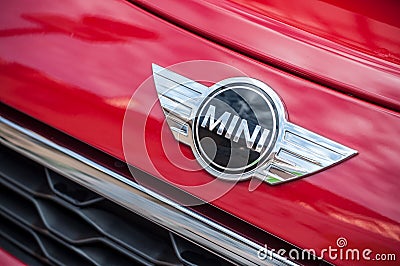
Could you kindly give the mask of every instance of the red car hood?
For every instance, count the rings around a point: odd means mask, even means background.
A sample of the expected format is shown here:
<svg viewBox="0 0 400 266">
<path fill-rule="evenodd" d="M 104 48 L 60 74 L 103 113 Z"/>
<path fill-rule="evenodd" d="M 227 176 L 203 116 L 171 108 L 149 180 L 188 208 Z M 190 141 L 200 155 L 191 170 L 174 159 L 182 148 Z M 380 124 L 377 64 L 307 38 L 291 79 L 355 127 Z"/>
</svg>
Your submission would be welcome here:
<svg viewBox="0 0 400 266">
<path fill-rule="evenodd" d="M 261 185 L 255 191 L 249 192 L 249 182 L 238 183 L 226 194 L 212 202 L 212 204 L 302 248 L 313 248 L 318 251 L 335 245 L 339 236 L 348 239 L 348 247 L 363 249 L 369 248 L 375 253 L 397 253 L 400 247 L 400 198 L 399 165 L 400 143 L 397 139 L 400 132 L 400 116 L 396 111 L 364 101 L 361 93 L 355 98 L 322 85 L 289 73 L 230 50 L 175 26 L 124 1 L 64 1 L 40 0 L 40 4 L 21 0 L 2 4 L 5 17 L 0 18 L 0 60 L 1 101 L 99 149 L 121 159 L 125 159 L 124 150 L 129 154 L 131 164 L 169 182 L 180 185 L 200 198 L 207 198 L 209 191 L 193 190 L 192 186 L 216 180 L 204 171 L 189 172 L 178 168 L 168 160 L 161 144 L 161 131 L 163 127 L 164 115 L 159 105 L 155 105 L 150 113 L 136 112 L 127 129 L 132 141 L 122 149 L 122 131 L 125 112 L 132 95 L 144 80 L 152 76 L 151 63 L 166 66 L 189 60 L 209 60 L 226 63 L 235 67 L 252 77 L 268 83 L 281 97 L 286 106 L 290 121 L 358 151 L 358 155 L 338 165 L 303 179 L 277 186 Z M 336 69 L 350 63 L 344 86 L 375 95 L 374 101 L 394 107 L 398 106 L 399 92 L 393 88 L 399 87 L 398 72 L 389 70 L 397 67 L 393 63 L 380 61 L 379 67 L 375 64 L 363 64 L 363 59 L 339 58 L 329 63 Z M 139 105 L 158 99 L 154 86 L 141 98 L 132 98 Z M 315 61 L 309 65 L 303 57 L 304 67 L 310 70 L 309 78 L 323 71 L 328 63 L 315 74 Z M 375 80 L 369 91 L 357 73 L 364 73 L 362 79 Z M 332 84 L 340 81 L 336 71 L 325 73 L 327 80 L 332 73 Z M 279 40 L 269 39 L 270 47 L 281 45 Z M 181 146 L 183 153 L 190 154 L 189 148 Z M 299 57 L 295 55 L 293 64 L 300 64 Z M 176 143 L 171 134 L 167 143 Z M 151 164 L 145 155 L 147 152 L 150 156 Z M 143 128 L 147 130 L 143 139 Z M 354 80 L 348 76 L 358 76 Z"/>
<path fill-rule="evenodd" d="M 172 0 L 159 1 L 147 0 L 135 0 L 146 8 L 170 21 L 256 59 L 283 69 L 332 88 L 400 111 L 400 93 L 399 86 L 400 66 L 400 23 L 398 17 L 398 1 L 380 1 L 379 5 L 362 1 L 348 1 L 336 0 L 318 1 L 238 0 L 210 0 L 202 1 L 190 0 L 186 1 Z"/>
</svg>

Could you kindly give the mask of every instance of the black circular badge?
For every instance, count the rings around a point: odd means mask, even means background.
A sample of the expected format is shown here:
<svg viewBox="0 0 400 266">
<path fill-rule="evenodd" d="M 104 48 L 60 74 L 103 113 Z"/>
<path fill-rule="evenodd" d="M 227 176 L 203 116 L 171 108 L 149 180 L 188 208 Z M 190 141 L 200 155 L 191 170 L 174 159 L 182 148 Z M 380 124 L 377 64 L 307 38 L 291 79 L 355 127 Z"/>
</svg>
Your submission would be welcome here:
<svg viewBox="0 0 400 266">
<path fill-rule="evenodd" d="M 272 99 L 263 90 L 252 84 L 246 83 L 234 83 L 226 85 L 215 90 L 203 101 L 197 112 L 193 127 L 193 141 L 201 163 L 208 171 L 218 175 L 240 175 L 250 172 L 267 159 L 274 145 L 278 133 L 277 129 L 278 119 L 277 109 Z"/>
</svg>

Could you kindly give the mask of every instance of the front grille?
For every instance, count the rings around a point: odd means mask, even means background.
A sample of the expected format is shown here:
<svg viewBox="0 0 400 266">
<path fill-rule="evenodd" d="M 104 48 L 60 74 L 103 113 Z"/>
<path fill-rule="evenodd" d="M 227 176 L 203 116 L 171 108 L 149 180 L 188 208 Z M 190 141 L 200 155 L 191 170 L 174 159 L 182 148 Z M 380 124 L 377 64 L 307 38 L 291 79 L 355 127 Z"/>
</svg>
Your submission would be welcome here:
<svg viewBox="0 0 400 266">
<path fill-rule="evenodd" d="M 43 264 L 60 265 L 135 265 L 139 264 L 148 265 L 230 265 L 227 261 L 149 221 L 130 211 L 43 166 L 38 164 L 3 146 L 0 146 L 0 234 L 2 238 L 0 242 L 1 247 L 25 261 L 27 257 L 32 258 L 28 263 L 39 262 Z"/>
</svg>

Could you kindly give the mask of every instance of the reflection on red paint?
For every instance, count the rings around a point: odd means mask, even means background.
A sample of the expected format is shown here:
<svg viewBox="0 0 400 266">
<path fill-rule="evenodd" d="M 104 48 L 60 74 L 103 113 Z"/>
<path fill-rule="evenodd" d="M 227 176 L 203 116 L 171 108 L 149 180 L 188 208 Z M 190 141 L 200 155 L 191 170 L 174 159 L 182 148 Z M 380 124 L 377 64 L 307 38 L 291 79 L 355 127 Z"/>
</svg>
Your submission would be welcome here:
<svg viewBox="0 0 400 266">
<path fill-rule="evenodd" d="M 400 39 L 400 31 L 398 15 L 399 5 L 396 1 L 387 0 L 377 3 L 362 1 L 352 1 L 332 0 L 327 3 L 323 1 L 239 0 L 189 0 L 185 1 L 175 0 L 154 1 L 150 0 L 136 0 L 155 12 L 184 27 L 250 56 L 268 64 L 272 64 L 303 77 L 328 86 L 332 88 L 396 110 L 400 110 Z M 383 20 L 384 15 L 389 17 Z"/>
<path fill-rule="evenodd" d="M 4 37 L 33 34 L 64 34 L 74 38 L 76 38 L 88 41 L 107 42 L 121 42 L 126 41 L 131 38 L 152 39 L 158 38 L 154 32 L 129 24 L 99 16 L 92 16 L 84 15 L 78 20 L 65 16 L 54 14 L 44 14 L 21 14 L 22 19 L 31 22 L 36 26 L 21 28 L 9 28 L 11 29 L 0 30 L 0 37 Z"/>
</svg>

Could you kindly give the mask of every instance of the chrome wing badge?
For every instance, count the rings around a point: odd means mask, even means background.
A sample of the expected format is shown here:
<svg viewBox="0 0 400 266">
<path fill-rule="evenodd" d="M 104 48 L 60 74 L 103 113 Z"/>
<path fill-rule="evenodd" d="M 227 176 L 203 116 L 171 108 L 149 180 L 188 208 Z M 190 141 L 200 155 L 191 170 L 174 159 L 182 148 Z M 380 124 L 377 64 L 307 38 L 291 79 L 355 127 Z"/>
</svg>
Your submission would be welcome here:
<svg viewBox="0 0 400 266">
<path fill-rule="evenodd" d="M 313 173 L 340 162 L 357 153 L 356 151 L 289 122 L 286 117 L 286 111 L 280 98 L 269 86 L 258 80 L 246 77 L 234 77 L 219 82 L 210 87 L 201 84 L 157 65 L 153 64 L 153 76 L 159 100 L 166 117 L 167 122 L 176 140 L 190 146 L 199 164 L 208 172 L 218 178 L 229 180 L 246 180 L 254 177 L 273 185 L 299 178 Z"/>
</svg>

